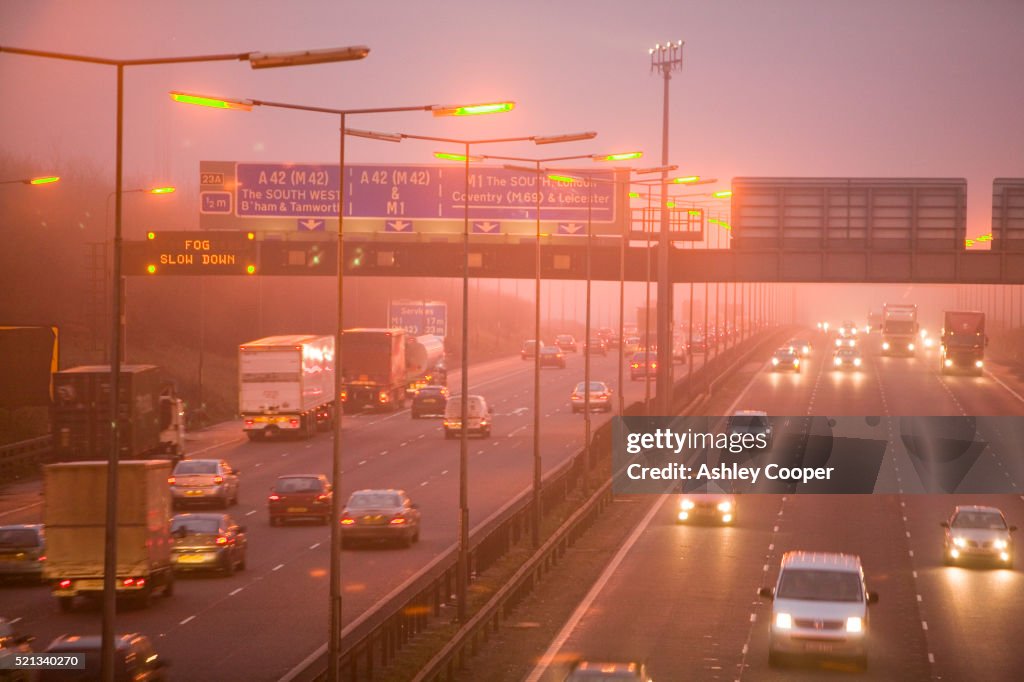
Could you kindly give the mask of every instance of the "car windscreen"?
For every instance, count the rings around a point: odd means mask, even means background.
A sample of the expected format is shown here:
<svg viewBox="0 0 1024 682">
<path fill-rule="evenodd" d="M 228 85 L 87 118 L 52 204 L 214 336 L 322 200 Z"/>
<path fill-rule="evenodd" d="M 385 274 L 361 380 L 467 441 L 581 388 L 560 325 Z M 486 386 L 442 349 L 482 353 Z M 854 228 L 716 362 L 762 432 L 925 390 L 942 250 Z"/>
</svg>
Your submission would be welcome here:
<svg viewBox="0 0 1024 682">
<path fill-rule="evenodd" d="M 348 508 L 381 508 L 398 507 L 401 503 L 400 498 L 397 494 L 381 492 L 369 492 L 367 493 L 356 493 L 352 495 L 348 502 Z"/>
<path fill-rule="evenodd" d="M 955 518 L 951 525 L 955 528 L 968 529 L 1006 530 L 1006 525 L 1002 517 L 998 514 L 987 512 L 960 512 Z"/>
<path fill-rule="evenodd" d="M 174 475 L 191 474 L 217 474 L 217 463 L 213 461 L 181 461 L 175 466 Z"/>
<path fill-rule="evenodd" d="M 40 544 L 37 533 L 33 529 L 11 528 L 6 529 L 0 529 L 0 548 L 29 547 L 36 547 Z"/>
<path fill-rule="evenodd" d="M 603 392 L 606 390 L 606 386 L 600 382 L 590 382 L 590 392 Z M 581 382 L 576 385 L 575 392 L 580 393 L 584 393 L 586 384 L 585 382 Z"/>
<path fill-rule="evenodd" d="M 279 493 L 319 492 L 323 490 L 322 482 L 319 479 L 311 477 L 297 477 L 291 478 L 278 479 L 274 490 Z"/>
<path fill-rule="evenodd" d="M 859 575 L 855 572 L 794 568 L 783 569 L 776 596 L 776 598 L 783 599 L 841 602 L 855 602 L 862 601 L 861 585 Z"/>
<path fill-rule="evenodd" d="M 764 417 L 755 415 L 732 416 L 728 421 L 728 427 L 732 429 L 762 429 L 767 426 L 767 422 Z"/>
<path fill-rule="evenodd" d="M 200 518 L 173 518 L 171 525 L 171 533 L 202 534 L 215 534 L 219 532 L 220 526 L 218 519 Z"/>
</svg>

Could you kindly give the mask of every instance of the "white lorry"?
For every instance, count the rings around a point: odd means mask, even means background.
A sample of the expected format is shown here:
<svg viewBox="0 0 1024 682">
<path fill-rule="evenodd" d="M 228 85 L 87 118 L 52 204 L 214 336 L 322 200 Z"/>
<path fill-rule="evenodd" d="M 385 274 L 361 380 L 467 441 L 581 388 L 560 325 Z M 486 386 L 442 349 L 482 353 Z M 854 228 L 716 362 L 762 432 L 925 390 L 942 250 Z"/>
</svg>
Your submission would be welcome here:
<svg viewBox="0 0 1024 682">
<path fill-rule="evenodd" d="M 250 440 L 260 440 L 269 436 L 290 434 L 304 438 L 311 438 L 317 430 L 330 429 L 335 409 L 334 388 L 335 377 L 334 336 L 282 335 L 266 337 L 239 346 L 239 412 L 244 422 L 243 428 Z"/>
</svg>

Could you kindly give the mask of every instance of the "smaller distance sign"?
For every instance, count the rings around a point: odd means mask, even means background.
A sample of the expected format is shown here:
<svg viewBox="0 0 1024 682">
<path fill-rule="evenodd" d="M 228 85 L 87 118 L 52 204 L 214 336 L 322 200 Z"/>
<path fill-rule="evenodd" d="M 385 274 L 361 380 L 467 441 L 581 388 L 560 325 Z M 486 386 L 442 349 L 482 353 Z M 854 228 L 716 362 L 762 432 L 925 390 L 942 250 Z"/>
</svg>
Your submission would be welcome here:
<svg viewBox="0 0 1024 682">
<path fill-rule="evenodd" d="M 442 301 L 402 300 L 389 301 L 388 319 L 389 326 L 403 328 L 409 333 L 417 336 L 426 334 L 444 337 L 446 333 L 447 319 L 447 303 Z"/>
<path fill-rule="evenodd" d="M 257 272 L 258 252 L 254 233 L 233 231 L 202 232 L 194 231 L 150 231 L 145 241 L 124 242 L 124 275 L 238 275 L 253 274 Z"/>
</svg>

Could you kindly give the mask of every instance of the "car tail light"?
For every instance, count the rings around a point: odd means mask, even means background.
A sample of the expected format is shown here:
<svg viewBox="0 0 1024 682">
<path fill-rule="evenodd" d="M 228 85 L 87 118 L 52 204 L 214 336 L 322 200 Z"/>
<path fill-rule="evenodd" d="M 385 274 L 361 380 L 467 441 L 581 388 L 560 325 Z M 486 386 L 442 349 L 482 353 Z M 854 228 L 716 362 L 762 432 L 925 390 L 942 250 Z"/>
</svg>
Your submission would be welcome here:
<svg viewBox="0 0 1024 682">
<path fill-rule="evenodd" d="M 219 485 L 223 483 L 224 479 L 222 475 L 216 475 L 213 480 L 215 485 Z"/>
<path fill-rule="evenodd" d="M 300 423 L 299 419 L 292 418 L 289 421 L 290 426 L 294 427 L 298 427 Z"/>
<path fill-rule="evenodd" d="M 245 421 L 245 425 L 247 426 L 251 426 L 254 425 L 254 420 L 250 419 L 246 419 Z"/>
<path fill-rule="evenodd" d="M 44 562 L 42 561 L 46 561 L 47 557 L 44 555 L 38 557 L 37 561 Z"/>
<path fill-rule="evenodd" d="M 227 537 L 223 536 L 218 536 L 216 539 L 215 543 L 218 545 L 225 545 L 229 542 Z"/>
<path fill-rule="evenodd" d="M 390 525 L 403 525 L 407 522 L 406 518 L 400 516 L 396 516 L 390 520 Z"/>
<path fill-rule="evenodd" d="M 281 499 L 279 495 L 275 494 L 271 494 L 268 498 L 269 501 L 278 501 Z"/>
<path fill-rule="evenodd" d="M 72 581 L 68 579 L 63 579 L 65 580 L 61 580 L 58 584 L 58 587 L 62 589 L 70 588 L 72 583 Z"/>
<path fill-rule="evenodd" d="M 146 581 L 145 578 L 127 578 L 122 581 L 123 586 L 135 586 L 140 587 L 144 586 Z"/>
<path fill-rule="evenodd" d="M 340 398 L 342 402 L 347 401 L 348 396 L 347 394 L 347 390 L 342 390 L 340 393 Z"/>
<path fill-rule="evenodd" d="M 172 476 L 167 479 L 169 485 L 174 485 L 176 481 L 176 477 Z"/>
<path fill-rule="evenodd" d="M 650 368 L 652 369 L 656 369 L 657 367 L 657 363 L 655 362 L 651 362 L 650 364 Z"/>
<path fill-rule="evenodd" d="M 330 498 L 327 494 L 319 494 L 316 499 L 316 500 L 321 502 L 326 501 Z"/>
<path fill-rule="evenodd" d="M 344 516 L 340 521 L 341 526 L 342 525 L 352 525 L 356 522 L 353 518 L 346 516 Z"/>
<path fill-rule="evenodd" d="M 631 368 L 636 369 L 640 367 L 639 363 L 631 363 Z"/>
<path fill-rule="evenodd" d="M 381 403 L 387 403 L 389 399 L 387 392 L 383 391 L 381 391 L 378 396 L 378 401 Z"/>
</svg>

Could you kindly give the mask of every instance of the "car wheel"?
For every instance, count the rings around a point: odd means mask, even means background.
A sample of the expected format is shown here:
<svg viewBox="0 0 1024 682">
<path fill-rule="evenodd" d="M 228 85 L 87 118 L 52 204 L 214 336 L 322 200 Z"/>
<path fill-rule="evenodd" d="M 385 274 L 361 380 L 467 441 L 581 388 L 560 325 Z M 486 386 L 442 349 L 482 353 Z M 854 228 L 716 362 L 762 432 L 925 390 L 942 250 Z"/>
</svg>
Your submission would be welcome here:
<svg viewBox="0 0 1024 682">
<path fill-rule="evenodd" d="M 230 502 L 231 502 L 229 497 L 225 495 L 220 501 L 220 506 L 222 509 L 226 509 L 230 506 Z"/>
<path fill-rule="evenodd" d="M 173 571 L 168 573 L 168 577 L 163 590 L 162 595 L 164 598 L 173 596 L 174 592 L 174 575 Z"/>
<path fill-rule="evenodd" d="M 225 556 L 227 557 L 222 567 L 222 572 L 224 577 L 229 577 L 233 575 L 235 571 L 235 563 L 234 558 L 230 555 L 226 553 Z"/>
<path fill-rule="evenodd" d="M 781 667 L 784 663 L 784 659 L 782 654 L 773 650 L 769 650 L 769 654 L 768 661 L 770 667 Z"/>
<path fill-rule="evenodd" d="M 481 437 L 485 439 L 490 438 L 491 434 L 490 428 L 485 430 L 481 432 Z"/>
<path fill-rule="evenodd" d="M 418 543 L 420 539 L 420 529 L 418 525 L 417 526 L 416 531 L 413 537 L 413 541 L 414 543 Z"/>
<path fill-rule="evenodd" d="M 410 534 L 404 534 L 400 539 L 400 547 L 405 548 L 410 548 L 413 543 L 413 536 Z"/>
<path fill-rule="evenodd" d="M 276 517 L 270 515 L 269 520 L 269 525 L 273 527 L 275 527 L 279 525 L 281 520 Z"/>
<path fill-rule="evenodd" d="M 445 435 L 444 433 L 445 439 L 452 439 L 453 437 L 453 433 L 449 430 L 445 429 Z"/>
<path fill-rule="evenodd" d="M 66 596 L 64 597 L 58 597 L 58 604 L 61 612 L 67 613 L 73 611 L 74 602 L 74 598 Z"/>
<path fill-rule="evenodd" d="M 247 566 L 246 561 L 246 553 L 247 552 L 243 551 L 241 558 L 242 559 L 238 562 L 237 569 L 241 571 L 245 571 Z"/>
<path fill-rule="evenodd" d="M 945 552 L 943 562 L 945 566 L 955 566 L 955 560 L 947 553 Z"/>
<path fill-rule="evenodd" d="M 330 521 L 330 515 L 324 515 L 321 520 L 321 524 L 327 526 L 325 525 L 329 525 Z"/>
<path fill-rule="evenodd" d="M 247 431 L 246 434 L 250 441 L 255 442 L 264 440 L 264 431 Z"/>
</svg>

